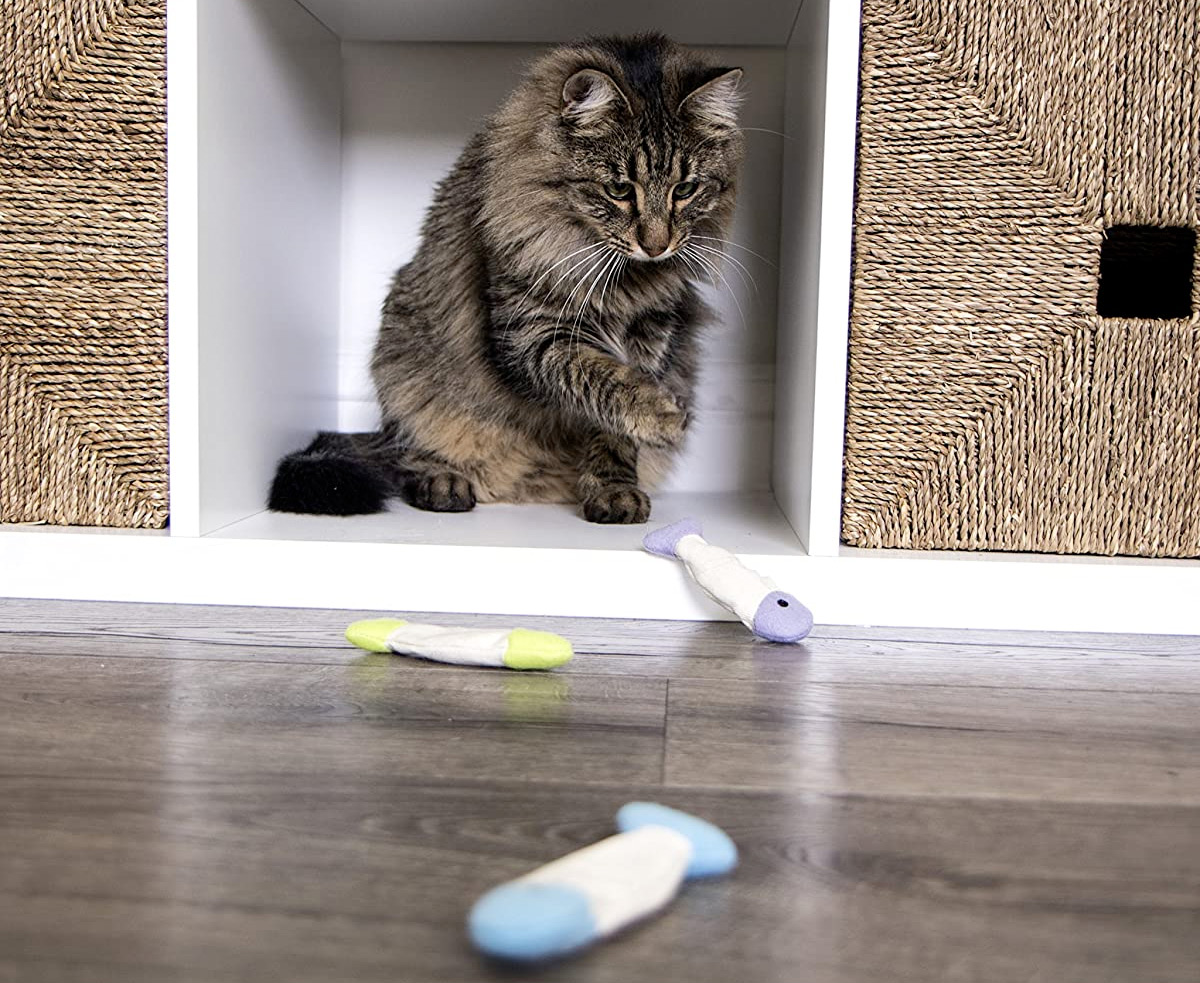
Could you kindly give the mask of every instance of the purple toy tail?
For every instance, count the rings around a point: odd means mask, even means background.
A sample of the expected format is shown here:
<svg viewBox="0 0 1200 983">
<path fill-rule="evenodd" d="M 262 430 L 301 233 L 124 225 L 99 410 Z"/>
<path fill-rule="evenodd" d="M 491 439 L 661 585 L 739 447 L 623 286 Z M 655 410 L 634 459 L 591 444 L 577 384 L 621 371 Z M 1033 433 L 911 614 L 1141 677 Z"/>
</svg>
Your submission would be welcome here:
<svg viewBox="0 0 1200 983">
<path fill-rule="evenodd" d="M 648 551 L 657 555 L 672 558 L 676 557 L 676 546 L 680 539 L 689 534 L 701 535 L 701 528 L 699 523 L 691 518 L 685 518 L 662 528 L 649 532 L 643 539 L 643 547 Z"/>
<path fill-rule="evenodd" d="M 772 591 L 763 598 L 754 616 L 752 630 L 758 636 L 771 641 L 786 643 L 793 643 L 801 641 L 811 632 L 813 625 L 813 616 L 810 610 L 791 594 L 779 591 Z"/>
</svg>

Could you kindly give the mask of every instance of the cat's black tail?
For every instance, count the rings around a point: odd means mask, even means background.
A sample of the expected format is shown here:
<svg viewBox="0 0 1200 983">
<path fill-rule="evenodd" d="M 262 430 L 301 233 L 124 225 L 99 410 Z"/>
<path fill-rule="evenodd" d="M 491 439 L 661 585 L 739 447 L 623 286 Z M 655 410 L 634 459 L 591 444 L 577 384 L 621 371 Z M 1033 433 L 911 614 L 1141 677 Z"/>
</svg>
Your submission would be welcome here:
<svg viewBox="0 0 1200 983">
<path fill-rule="evenodd" d="M 389 476 L 360 451 L 358 435 L 321 432 L 305 449 L 286 455 L 279 463 L 269 492 L 268 506 L 272 511 L 343 516 L 380 512 L 384 510 L 386 500 L 393 492 Z"/>
</svg>

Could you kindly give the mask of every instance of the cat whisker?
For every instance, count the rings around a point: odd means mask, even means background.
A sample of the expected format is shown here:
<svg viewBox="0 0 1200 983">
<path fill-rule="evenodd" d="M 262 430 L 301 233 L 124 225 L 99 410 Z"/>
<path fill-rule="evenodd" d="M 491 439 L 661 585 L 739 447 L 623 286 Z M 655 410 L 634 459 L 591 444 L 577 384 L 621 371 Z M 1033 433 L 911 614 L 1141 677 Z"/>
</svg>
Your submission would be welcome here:
<svg viewBox="0 0 1200 983">
<path fill-rule="evenodd" d="M 579 278 L 566 299 L 557 316 L 552 338 L 556 340 L 558 331 L 564 314 L 573 300 L 574 296 L 595 270 L 609 258 L 602 254 Z M 590 262 L 593 258 L 589 256 L 584 262 Z"/>
<path fill-rule="evenodd" d="M 556 262 L 537 278 L 523 297 L 522 301 L 527 298 L 534 288 L 554 270 L 572 258 L 581 254 L 589 254 L 571 267 L 561 276 L 549 290 L 551 296 L 561 282 L 574 270 L 587 263 L 594 252 L 606 246 L 602 241 L 576 250 Z"/>
<path fill-rule="evenodd" d="M 548 292 L 548 296 L 553 296 L 559 286 L 565 280 L 575 271 L 597 260 L 596 252 L 591 252 L 561 275 Z M 595 267 L 591 265 L 586 272 L 582 275 L 579 282 L 583 283 L 583 279 Z M 579 284 L 576 284 L 571 293 L 573 295 Z M 603 252 L 598 259 L 604 259 Z"/>
<path fill-rule="evenodd" d="M 615 285 L 619 280 L 629 262 L 629 257 L 623 253 L 618 253 L 618 260 L 613 269 L 602 290 L 599 304 L 598 323 L 600 332 L 613 344 L 614 348 L 620 348 L 619 343 L 614 337 L 605 322 L 604 313 L 606 298 L 609 289 Z"/>
<path fill-rule="evenodd" d="M 608 259 L 606 263 L 593 279 L 591 286 L 584 296 L 576 315 L 572 332 L 571 344 L 575 343 L 580 327 L 580 321 L 591 297 L 602 276 L 605 277 L 618 258 L 618 254 L 614 253 Z"/>
<path fill-rule="evenodd" d="M 775 135 L 787 140 L 795 140 L 796 138 L 780 131 L 767 128 L 753 127 L 737 127 L 742 132 L 762 132 Z"/>
<path fill-rule="evenodd" d="M 584 310 L 586 309 L 591 296 L 600 282 L 601 278 L 606 278 L 608 274 L 618 258 L 618 254 L 613 253 L 608 259 L 605 264 L 593 279 L 590 287 L 584 296 L 576 316 L 575 323 L 578 324 Z"/>
<path fill-rule="evenodd" d="M 580 253 L 588 253 L 583 258 L 567 269 L 551 287 L 547 293 L 548 296 L 553 296 L 560 284 L 576 270 L 593 260 L 596 250 L 606 245 L 605 243 L 598 243 L 575 251 L 557 262 L 540 276 L 530 287 L 515 306 L 516 308 L 506 324 L 507 329 L 523 304 L 541 280 L 556 268 Z"/>
<path fill-rule="evenodd" d="M 580 303 L 575 316 L 569 341 L 569 350 L 573 348 L 577 350 L 582 324 L 581 320 L 587 307 L 590 298 L 601 278 L 605 276 L 611 265 L 615 260 L 617 254 L 614 253 L 592 278 L 591 285 Z"/>
<path fill-rule="evenodd" d="M 697 267 L 686 253 L 682 246 L 677 252 L 676 255 L 679 260 L 686 264 L 689 270 L 696 279 L 707 282 L 711 282 L 704 274 L 704 272 Z"/>
<path fill-rule="evenodd" d="M 744 312 L 737 298 L 736 293 L 720 270 L 713 262 L 698 254 L 693 254 L 692 258 L 718 277 L 725 287 L 736 307 L 741 321 L 742 329 L 746 330 L 748 326 Z"/>
<path fill-rule="evenodd" d="M 598 320 L 603 319 L 605 301 L 605 297 L 615 270 L 619 267 L 620 254 L 614 253 L 616 261 L 608 269 L 603 282 L 597 304 L 597 316 Z"/>
<path fill-rule="evenodd" d="M 513 311 L 508 318 L 505 327 L 508 328 L 526 300 L 537 286 L 558 267 L 562 265 L 575 256 L 594 250 L 604 245 L 604 243 L 594 243 L 576 250 L 559 260 L 537 277 L 526 291 L 513 307 Z M 578 267 L 574 265 L 567 273 Z M 585 258 L 579 265 L 586 261 L 586 256 Z M 554 286 L 561 282 L 561 278 Z"/>
<path fill-rule="evenodd" d="M 734 241 L 718 237 L 698 235 L 693 233 L 687 238 L 700 240 L 717 241 L 741 249 L 756 257 L 766 264 L 774 269 L 778 270 L 778 265 L 761 254 L 756 252 L 748 247 Z"/>
<path fill-rule="evenodd" d="M 713 247 L 704 245 L 700 243 L 694 243 L 695 248 L 703 251 L 708 254 L 717 256 L 734 264 L 736 271 L 745 283 L 747 279 L 757 295 L 758 291 L 757 284 L 753 276 L 743 263 L 724 251 Z"/>
<path fill-rule="evenodd" d="M 607 294 L 609 289 L 616 284 L 624 270 L 628 262 L 628 257 L 623 254 L 617 253 L 619 261 L 614 267 L 602 290 L 599 306 L 601 317 L 603 314 Z"/>
</svg>

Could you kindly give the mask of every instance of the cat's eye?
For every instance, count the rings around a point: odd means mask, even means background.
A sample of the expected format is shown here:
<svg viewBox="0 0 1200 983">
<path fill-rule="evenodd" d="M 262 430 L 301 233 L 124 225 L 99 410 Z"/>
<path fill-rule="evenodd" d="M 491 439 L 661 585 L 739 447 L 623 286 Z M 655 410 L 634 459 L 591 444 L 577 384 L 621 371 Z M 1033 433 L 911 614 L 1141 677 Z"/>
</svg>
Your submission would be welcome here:
<svg viewBox="0 0 1200 983">
<path fill-rule="evenodd" d="M 698 183 L 693 181 L 679 183 L 675 185 L 672 193 L 675 200 L 684 200 L 690 198 L 695 194 L 699 187 Z"/>
<path fill-rule="evenodd" d="M 614 200 L 631 200 L 634 196 L 634 185 L 628 182 L 613 182 L 605 185 L 604 188 L 607 195 Z"/>
</svg>

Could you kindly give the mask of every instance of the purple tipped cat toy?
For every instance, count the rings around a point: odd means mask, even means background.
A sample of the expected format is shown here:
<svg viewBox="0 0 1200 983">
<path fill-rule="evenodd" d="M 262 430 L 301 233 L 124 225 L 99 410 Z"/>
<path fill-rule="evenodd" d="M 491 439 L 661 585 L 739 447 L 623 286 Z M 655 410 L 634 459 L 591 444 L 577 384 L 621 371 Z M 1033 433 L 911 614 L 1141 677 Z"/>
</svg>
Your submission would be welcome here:
<svg viewBox="0 0 1200 983">
<path fill-rule="evenodd" d="M 694 519 L 684 519 L 645 535 L 643 547 L 653 554 L 682 560 L 693 579 L 713 600 L 733 613 L 757 636 L 775 642 L 795 643 L 806 637 L 812 629 L 813 617 L 808 608 L 792 595 L 778 590 L 772 582 L 747 568 L 728 550 L 711 545 L 702 538 L 700 525 Z"/>
</svg>

